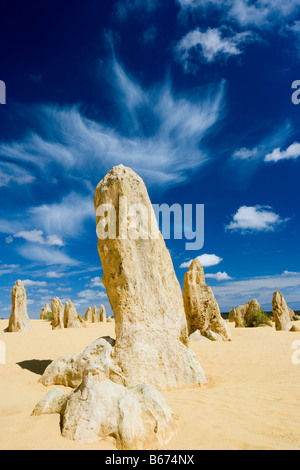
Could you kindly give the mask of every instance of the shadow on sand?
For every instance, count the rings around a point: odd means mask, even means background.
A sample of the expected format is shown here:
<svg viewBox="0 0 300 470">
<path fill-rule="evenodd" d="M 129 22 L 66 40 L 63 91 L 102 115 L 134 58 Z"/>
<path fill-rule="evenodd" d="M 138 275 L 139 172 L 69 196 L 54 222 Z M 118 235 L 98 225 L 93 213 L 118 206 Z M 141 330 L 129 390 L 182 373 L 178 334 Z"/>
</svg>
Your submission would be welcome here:
<svg viewBox="0 0 300 470">
<path fill-rule="evenodd" d="M 33 359 L 31 360 L 27 360 L 16 363 L 23 369 L 26 369 L 36 374 L 41 375 L 43 374 L 47 366 L 52 362 L 54 361 L 50 360 L 39 360 Z"/>
</svg>

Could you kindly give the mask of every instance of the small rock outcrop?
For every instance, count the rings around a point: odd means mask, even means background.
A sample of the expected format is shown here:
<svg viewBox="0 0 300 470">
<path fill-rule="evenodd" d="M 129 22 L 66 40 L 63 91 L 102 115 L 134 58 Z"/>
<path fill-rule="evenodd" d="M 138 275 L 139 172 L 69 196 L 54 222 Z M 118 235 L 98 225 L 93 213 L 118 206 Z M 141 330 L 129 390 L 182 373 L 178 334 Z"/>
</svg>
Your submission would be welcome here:
<svg viewBox="0 0 300 470">
<path fill-rule="evenodd" d="M 200 261 L 196 258 L 191 264 L 184 277 L 183 292 L 183 298 L 186 317 L 190 335 L 199 329 L 201 335 L 213 340 L 221 340 L 226 341 L 231 340 L 231 334 L 229 329 L 221 315 L 218 304 L 214 296 L 211 288 L 206 285 L 203 267 L 201 265 Z"/>
<path fill-rule="evenodd" d="M 126 386 L 133 386 L 139 383 L 147 383 L 161 389 L 176 389 L 192 386 L 199 386 L 205 382 L 205 376 L 195 355 L 187 346 L 188 338 L 186 321 L 180 285 L 176 277 L 170 254 L 159 231 L 153 208 L 143 180 L 129 168 L 119 165 L 111 170 L 96 187 L 94 203 L 96 214 L 98 242 L 98 249 L 103 270 L 103 281 L 115 319 L 116 344 L 114 349 L 110 374 L 111 380 Z M 111 231 L 111 236 L 107 236 L 106 227 Z"/>
<path fill-rule="evenodd" d="M 18 332 L 27 331 L 31 330 L 31 324 L 28 316 L 27 309 L 27 302 L 26 291 L 24 286 L 21 280 L 17 280 L 12 290 L 11 303 L 12 301 L 12 309 L 9 321 L 8 332 Z"/>
<path fill-rule="evenodd" d="M 56 385 L 61 385 L 76 388 L 82 381 L 85 368 L 92 365 L 94 366 L 101 365 L 102 370 L 109 378 L 109 371 L 111 364 L 111 357 L 115 340 L 109 337 L 101 337 L 86 347 L 82 353 L 72 354 L 58 358 L 48 365 L 39 381 L 45 386 Z"/>
<path fill-rule="evenodd" d="M 279 290 L 274 292 L 273 297 L 272 303 L 273 311 L 273 319 L 275 323 L 275 329 L 278 331 L 290 331 L 292 327 L 291 318 L 295 314 L 287 305 L 282 293 Z"/>
<path fill-rule="evenodd" d="M 253 323 L 255 312 L 260 311 L 261 307 L 257 300 L 255 299 L 254 299 L 244 305 L 240 306 L 236 309 L 235 323 L 235 327 L 239 328 L 246 327 L 251 327 Z"/>
<path fill-rule="evenodd" d="M 292 325 L 291 329 L 288 331 L 293 332 L 300 332 L 300 328 L 294 325 Z"/>
<path fill-rule="evenodd" d="M 78 314 L 70 299 L 66 302 L 64 309 L 64 328 L 79 328 L 83 326 L 83 323 L 82 318 L 80 319 Z"/>
<path fill-rule="evenodd" d="M 58 297 L 54 297 L 51 302 L 52 316 L 52 321 L 51 325 L 53 330 L 59 329 L 63 329 L 64 327 L 64 307 L 61 301 Z"/>
<path fill-rule="evenodd" d="M 47 320 L 51 319 L 52 315 L 52 312 L 50 307 L 49 304 L 45 304 L 45 307 L 42 307 L 40 317 L 41 320 Z"/>
<path fill-rule="evenodd" d="M 100 322 L 106 322 L 106 312 L 105 307 L 102 303 L 100 306 Z"/>
<path fill-rule="evenodd" d="M 48 413 L 60 413 L 62 417 L 62 435 L 66 438 L 86 443 L 95 442 L 107 438 L 114 437 L 116 446 L 120 450 L 131 450 L 156 449 L 166 444 L 175 432 L 177 425 L 175 416 L 160 393 L 152 387 L 146 384 L 140 384 L 133 387 L 126 387 L 112 382 L 102 370 L 101 366 L 93 366 L 85 367 L 82 383 L 69 395 L 58 389 L 51 390 L 36 406 L 32 413 L 33 416 Z"/>
</svg>

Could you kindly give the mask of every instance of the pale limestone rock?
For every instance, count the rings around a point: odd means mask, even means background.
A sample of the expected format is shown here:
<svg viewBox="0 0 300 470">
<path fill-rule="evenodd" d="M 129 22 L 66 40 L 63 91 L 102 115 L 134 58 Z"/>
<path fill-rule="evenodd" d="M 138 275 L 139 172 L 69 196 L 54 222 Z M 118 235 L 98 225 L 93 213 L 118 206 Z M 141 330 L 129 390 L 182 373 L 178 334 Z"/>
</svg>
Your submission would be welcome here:
<svg viewBox="0 0 300 470">
<path fill-rule="evenodd" d="M 62 303 L 58 297 L 56 297 L 52 299 L 51 303 L 52 317 L 52 321 L 51 325 L 53 330 L 59 329 L 63 329 L 64 327 L 64 307 Z"/>
<path fill-rule="evenodd" d="M 244 319 L 246 315 L 247 310 L 250 304 L 250 302 L 249 302 L 244 305 L 239 306 L 236 310 L 235 323 L 235 327 L 237 328 L 241 328 L 246 326 Z"/>
<path fill-rule="evenodd" d="M 93 306 L 92 315 L 92 323 L 99 323 L 100 321 L 100 315 L 98 310 L 96 306 Z"/>
<path fill-rule="evenodd" d="M 69 397 L 69 393 L 64 393 L 60 388 L 56 388 L 49 391 L 38 403 L 35 407 L 31 414 L 33 416 L 39 416 L 45 414 L 63 413 L 68 399 Z"/>
<path fill-rule="evenodd" d="M 27 301 L 26 292 L 23 284 L 21 280 L 17 280 L 12 290 L 12 309 L 9 321 L 8 330 L 10 332 L 18 332 L 27 331 L 31 330 L 31 326 L 29 318 L 27 312 Z"/>
<path fill-rule="evenodd" d="M 256 318 L 254 316 L 256 311 L 261 310 L 261 306 L 260 305 L 256 299 L 253 299 L 250 303 L 247 309 L 246 314 L 244 318 L 245 321 L 247 326 L 251 326 L 253 324 L 253 320 Z"/>
<path fill-rule="evenodd" d="M 92 310 L 90 306 L 89 306 L 85 314 L 85 320 L 90 323 L 92 322 Z"/>
<path fill-rule="evenodd" d="M 293 321 L 297 321 L 298 319 L 298 317 L 293 310 L 288 307 L 288 308 L 290 315 L 290 320 Z"/>
<path fill-rule="evenodd" d="M 251 327 L 253 322 L 254 316 L 255 311 L 260 310 L 261 306 L 260 305 L 256 299 L 254 299 L 244 305 L 240 306 L 236 309 L 235 323 L 235 327 L 239 328 L 246 327 Z"/>
<path fill-rule="evenodd" d="M 114 318 L 110 316 L 106 318 L 108 319 L 104 320 L 108 323 L 113 323 L 114 322 Z"/>
<path fill-rule="evenodd" d="M 73 354 L 61 357 L 52 362 L 45 370 L 40 379 L 41 383 L 46 386 L 55 385 L 62 385 L 70 387 L 76 387 L 81 383 L 85 367 L 92 365 L 98 365 L 100 364 L 107 377 L 109 377 L 109 371 L 111 364 L 111 359 L 112 351 L 115 341 L 109 337 L 101 337 L 86 347 L 82 353 Z"/>
<path fill-rule="evenodd" d="M 33 413 L 37 415 L 42 413 L 57 412 L 62 415 L 62 435 L 66 438 L 86 443 L 95 442 L 108 438 L 114 437 L 117 448 L 121 450 L 137 450 L 162 448 L 170 439 L 177 428 L 176 419 L 172 411 L 167 405 L 163 397 L 153 388 L 146 384 L 140 384 L 134 387 L 125 387 L 110 381 L 100 367 L 90 366 L 85 369 L 83 380 L 79 387 L 66 398 L 63 392 L 52 391 L 52 395 L 47 394 L 35 408 Z"/>
<path fill-rule="evenodd" d="M 78 314 L 78 319 L 80 322 L 82 327 L 86 327 L 87 323 L 84 318 L 83 318 L 81 314 Z"/>
<path fill-rule="evenodd" d="M 100 322 L 106 322 L 106 312 L 105 307 L 102 303 L 100 306 Z"/>
<path fill-rule="evenodd" d="M 51 314 L 51 309 L 48 303 L 47 304 L 46 302 L 45 307 L 42 307 L 40 317 L 41 320 L 48 319 L 49 319 L 49 314 Z"/>
<path fill-rule="evenodd" d="M 200 262 L 196 257 L 192 262 L 184 277 L 183 294 L 184 306 L 190 335 L 199 329 L 201 335 L 206 337 L 214 341 L 227 341 L 231 340 L 231 334 L 229 329 L 221 315 L 218 304 L 214 296 L 211 288 L 206 285 L 203 267 Z"/>
<path fill-rule="evenodd" d="M 272 305 L 273 309 L 273 316 L 275 323 L 275 327 L 277 331 L 287 331 L 291 330 L 292 326 L 291 319 L 291 315 L 290 311 L 282 294 L 280 291 L 275 291 L 273 295 Z"/>
<path fill-rule="evenodd" d="M 300 328 L 295 325 L 292 325 L 291 329 L 288 331 L 293 332 L 300 332 Z"/>
<path fill-rule="evenodd" d="M 104 274 L 102 281 L 105 287 L 115 317 L 116 344 L 114 349 L 110 377 L 113 381 L 127 386 L 142 383 L 148 383 L 160 389 L 176 389 L 192 386 L 199 386 L 205 382 L 205 377 L 197 358 L 187 346 L 187 327 L 180 285 L 176 277 L 169 252 L 159 231 L 152 206 L 145 186 L 141 178 L 129 168 L 119 165 L 111 170 L 97 186 L 94 201 L 97 219 L 98 249 Z M 106 210 L 107 206 L 114 209 L 118 221 L 116 237 L 112 237 L 111 227 L 114 220 L 114 211 Z M 109 237 L 105 238 L 100 234 L 105 232 L 105 226 L 109 231 Z M 137 217 L 134 210 L 140 212 Z M 128 212 L 124 207 L 126 202 Z"/>
<path fill-rule="evenodd" d="M 210 340 L 206 337 L 201 335 L 199 330 L 198 329 L 189 336 L 189 340 L 190 342 L 207 341 L 209 342 Z"/>
<path fill-rule="evenodd" d="M 64 310 L 64 328 L 79 328 L 83 326 L 81 319 L 79 317 L 77 312 L 70 299 L 66 302 Z"/>
<path fill-rule="evenodd" d="M 230 310 L 229 315 L 229 322 L 235 322 L 236 315 L 236 311 L 234 307 Z"/>
</svg>

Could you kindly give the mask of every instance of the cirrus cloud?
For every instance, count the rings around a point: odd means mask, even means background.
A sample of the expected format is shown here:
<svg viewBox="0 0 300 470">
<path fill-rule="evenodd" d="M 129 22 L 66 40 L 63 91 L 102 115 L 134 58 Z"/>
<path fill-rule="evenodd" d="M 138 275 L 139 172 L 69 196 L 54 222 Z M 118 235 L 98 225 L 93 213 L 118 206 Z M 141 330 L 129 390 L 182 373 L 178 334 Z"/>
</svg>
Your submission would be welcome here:
<svg viewBox="0 0 300 470">
<path fill-rule="evenodd" d="M 199 61 L 210 63 L 220 60 L 226 60 L 230 57 L 234 56 L 238 56 L 243 53 L 243 50 L 246 45 L 258 39 L 258 36 L 249 31 L 242 32 L 238 33 L 230 32 L 224 35 L 221 29 L 215 28 L 209 28 L 205 31 L 201 31 L 198 27 L 196 29 L 186 34 L 177 44 L 175 48 L 176 59 L 181 62 L 186 72 L 196 69 Z"/>
</svg>

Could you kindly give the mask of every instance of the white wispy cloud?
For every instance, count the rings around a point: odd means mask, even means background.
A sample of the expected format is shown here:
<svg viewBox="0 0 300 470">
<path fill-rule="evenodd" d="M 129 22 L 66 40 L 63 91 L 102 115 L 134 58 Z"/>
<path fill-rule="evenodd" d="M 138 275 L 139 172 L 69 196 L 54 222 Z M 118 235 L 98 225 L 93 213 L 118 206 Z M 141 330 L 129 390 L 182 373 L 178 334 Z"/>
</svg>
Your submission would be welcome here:
<svg viewBox="0 0 300 470">
<path fill-rule="evenodd" d="M 257 147 L 256 147 L 249 149 L 245 147 L 235 150 L 232 156 L 232 159 L 235 160 L 250 160 L 255 159 L 259 157 L 261 153 L 261 149 L 260 149 Z"/>
<path fill-rule="evenodd" d="M 81 291 L 76 295 L 79 297 L 81 297 L 86 299 L 93 298 L 91 299 L 98 298 L 107 298 L 107 296 L 105 292 L 98 291 L 90 289 L 86 289 L 86 290 Z"/>
<path fill-rule="evenodd" d="M 247 140 L 254 143 L 254 146 L 243 146 L 235 150 L 230 157 L 227 162 L 228 171 L 230 171 L 231 177 L 235 176 L 237 183 L 244 187 L 247 185 L 247 181 L 253 177 L 256 171 L 266 160 L 266 155 L 271 154 L 274 149 L 285 147 L 292 139 L 295 132 L 289 120 L 277 126 L 275 131 L 267 133 L 264 137 L 257 140 L 257 133 L 261 133 L 261 129 L 255 127 L 252 131 L 252 138 L 247 135 Z"/>
<path fill-rule="evenodd" d="M 72 288 L 70 287 L 59 287 L 58 286 L 57 291 L 65 292 L 68 293 L 66 292 L 71 292 L 72 290 Z"/>
<path fill-rule="evenodd" d="M 238 56 L 243 53 L 243 50 L 246 45 L 258 39 L 258 36 L 249 31 L 240 32 L 236 33 L 231 31 L 224 34 L 221 28 L 209 28 L 203 32 L 198 28 L 186 34 L 177 44 L 175 48 L 175 53 L 177 60 L 181 62 L 185 71 L 191 71 L 197 68 L 198 61 L 202 61 L 210 63 L 219 60 L 226 60 L 232 56 Z"/>
<path fill-rule="evenodd" d="M 51 245 L 64 246 L 64 242 L 61 239 L 61 238 L 54 234 L 55 235 L 50 235 L 46 237 L 45 238 L 44 234 L 42 230 L 38 230 L 34 229 L 36 230 L 26 231 L 21 231 L 15 234 L 14 235 L 15 238 L 22 238 L 29 242 L 42 244 L 43 245 Z"/>
<path fill-rule="evenodd" d="M 299 13 L 300 0 L 258 0 L 254 2 L 250 0 L 177 0 L 177 2 L 183 10 L 216 8 L 222 15 L 222 20 L 234 21 L 242 27 L 249 26 L 254 26 L 257 28 L 263 28 L 265 29 L 277 27 L 278 23 L 282 23 L 284 21 L 290 21 Z"/>
<path fill-rule="evenodd" d="M 18 270 L 19 266 L 18 264 L 2 264 L 0 261 L 0 277 L 1 275 L 10 274 L 16 272 Z"/>
<path fill-rule="evenodd" d="M 204 254 L 197 257 L 203 267 L 207 267 L 214 266 L 218 264 L 222 261 L 222 258 L 214 254 Z M 189 267 L 193 260 L 192 258 L 190 261 L 184 262 L 180 265 L 180 268 L 187 268 Z"/>
<path fill-rule="evenodd" d="M 226 226 L 226 230 L 239 231 L 243 233 L 249 232 L 268 231 L 273 231 L 277 227 L 287 221 L 289 219 L 282 219 L 272 208 L 268 206 L 257 205 L 255 206 L 241 206 L 233 216 L 231 222 Z"/>
<path fill-rule="evenodd" d="M 231 280 L 232 278 L 225 272 L 219 272 L 217 273 L 211 273 L 205 274 L 205 278 L 209 278 L 214 279 L 218 281 L 222 281 Z"/>
<path fill-rule="evenodd" d="M 73 304 L 79 307 L 83 305 L 87 306 L 98 305 L 98 309 L 99 307 L 99 303 L 103 303 L 105 304 L 108 300 L 106 293 L 107 292 L 96 290 L 91 289 L 87 289 L 77 293 L 77 295 L 75 296 Z"/>
<path fill-rule="evenodd" d="M 75 239 L 81 236 L 84 230 L 86 221 L 95 219 L 93 204 L 93 199 L 92 195 L 85 196 L 72 192 L 66 196 L 60 201 L 55 203 L 42 205 L 29 208 L 13 220 L 3 219 L 0 220 L 0 232 L 10 234 L 6 239 L 7 243 L 16 242 L 15 250 L 24 258 L 33 261 L 39 262 L 48 265 L 68 265 L 73 266 L 79 263 L 76 260 L 71 258 L 66 251 L 65 242 L 62 238 L 71 239 Z M 17 240 L 22 240 L 26 242 L 21 245 L 17 244 Z M 50 277 L 51 273 L 46 275 Z"/>
<path fill-rule="evenodd" d="M 71 258 L 68 254 L 57 249 L 50 248 L 36 245 L 26 244 L 21 246 L 17 247 L 17 251 L 23 258 L 40 263 L 48 265 L 61 265 L 74 266 L 78 264 L 78 261 Z"/>
<path fill-rule="evenodd" d="M 0 187 L 9 186 L 11 183 L 21 185 L 29 184 L 35 181 L 35 176 L 31 174 L 29 170 L 18 166 L 17 164 L 0 161 Z"/>
<path fill-rule="evenodd" d="M 281 160 L 296 159 L 300 156 L 300 143 L 296 142 L 293 143 L 293 144 L 289 146 L 286 150 L 282 150 L 279 148 L 274 149 L 271 153 L 268 153 L 265 157 L 265 162 L 277 162 Z"/>
<path fill-rule="evenodd" d="M 28 211 L 30 225 L 42 227 L 47 233 L 52 233 L 64 236 L 76 238 L 78 236 L 82 233 L 85 221 L 89 220 L 93 220 L 95 216 L 93 204 L 93 195 L 83 196 L 74 192 L 72 192 L 61 199 L 61 201 L 50 204 L 44 204 L 30 208 Z M 57 235 L 51 235 L 47 238 L 53 241 L 55 240 L 55 236 L 59 239 Z"/>
<path fill-rule="evenodd" d="M 46 273 L 46 277 L 52 279 L 58 279 L 65 276 L 65 273 L 62 273 L 54 271 L 49 271 Z"/>
<path fill-rule="evenodd" d="M 42 173 L 49 185 L 59 172 L 61 181 L 79 182 L 82 188 L 85 183 L 90 191 L 111 167 L 122 163 L 132 168 L 140 174 L 148 185 L 161 185 L 168 186 L 178 184 L 187 179 L 189 170 L 198 168 L 209 160 L 207 152 L 201 146 L 201 142 L 219 120 L 223 118 L 225 110 L 224 99 L 224 82 L 193 93 L 174 93 L 169 79 L 160 85 L 147 89 L 131 78 L 117 61 L 113 60 L 106 79 L 111 87 L 112 96 L 119 109 L 114 126 L 92 120 L 84 116 L 78 107 L 36 106 L 26 112 L 32 117 L 33 127 L 32 132 L 19 141 L 0 143 L 0 156 L 21 167 L 30 163 L 33 172 Z"/>
<path fill-rule="evenodd" d="M 44 281 L 36 281 L 28 279 L 26 279 L 22 281 L 25 287 L 43 287 L 47 286 L 47 283 Z"/>
<path fill-rule="evenodd" d="M 90 280 L 90 284 L 91 288 L 97 287 L 101 287 L 104 288 L 104 286 L 100 277 L 95 277 Z"/>
<path fill-rule="evenodd" d="M 273 27 L 284 20 L 288 20 L 299 12 L 300 0 L 260 0 L 254 3 L 248 0 L 234 0 L 231 7 L 228 12 L 228 14 L 243 26 L 251 24 L 260 27 Z"/>
<path fill-rule="evenodd" d="M 296 302 L 299 300 L 300 278 L 300 273 L 290 273 L 286 271 L 281 274 L 277 274 L 268 276 L 258 276 L 239 280 L 229 281 L 213 287 L 213 291 L 223 311 L 228 311 L 232 306 L 237 307 L 246 303 L 254 298 L 258 300 L 260 304 L 267 304 L 270 309 L 272 309 L 272 299 L 274 291 L 281 290 L 287 302 Z"/>
</svg>

